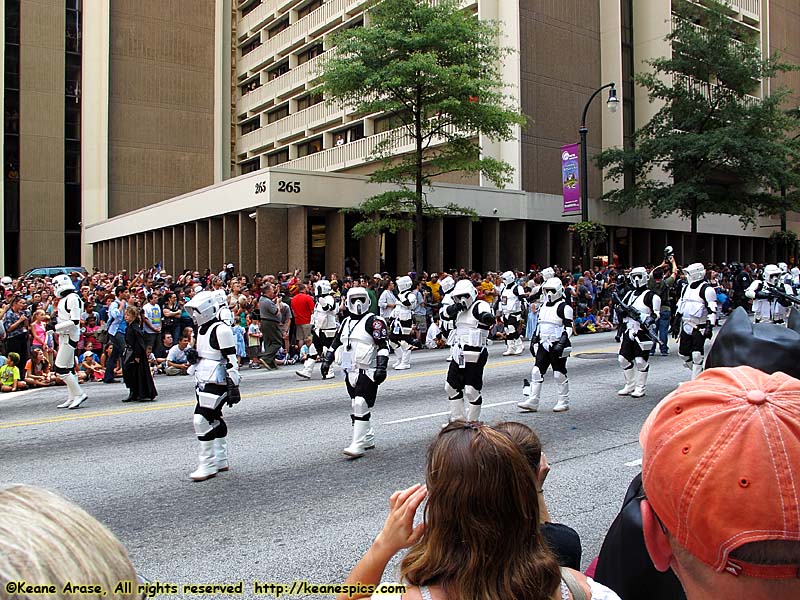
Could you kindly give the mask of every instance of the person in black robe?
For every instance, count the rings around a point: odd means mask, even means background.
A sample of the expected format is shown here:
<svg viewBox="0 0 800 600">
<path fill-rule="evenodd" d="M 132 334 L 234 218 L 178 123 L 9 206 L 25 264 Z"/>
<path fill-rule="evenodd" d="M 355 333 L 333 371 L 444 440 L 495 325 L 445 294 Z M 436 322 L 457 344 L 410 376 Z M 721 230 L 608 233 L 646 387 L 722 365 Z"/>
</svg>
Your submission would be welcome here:
<svg viewBox="0 0 800 600">
<path fill-rule="evenodd" d="M 128 325 L 125 335 L 126 348 L 124 357 L 123 380 L 129 391 L 129 396 L 122 402 L 141 401 L 153 401 L 158 394 L 154 384 L 148 361 L 147 347 L 142 326 L 141 310 L 134 306 L 130 306 L 126 309 L 124 317 Z"/>
</svg>

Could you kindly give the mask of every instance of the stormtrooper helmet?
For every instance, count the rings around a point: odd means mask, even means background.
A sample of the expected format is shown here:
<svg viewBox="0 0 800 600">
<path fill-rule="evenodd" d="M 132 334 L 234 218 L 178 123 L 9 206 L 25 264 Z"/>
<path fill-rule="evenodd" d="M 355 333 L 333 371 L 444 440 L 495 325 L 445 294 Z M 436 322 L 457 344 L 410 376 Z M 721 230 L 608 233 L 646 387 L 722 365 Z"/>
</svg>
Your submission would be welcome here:
<svg viewBox="0 0 800 600">
<path fill-rule="evenodd" d="M 541 271 L 541 273 L 542 277 L 545 282 L 555 277 L 555 272 L 553 268 L 551 267 L 547 267 Z"/>
<path fill-rule="evenodd" d="M 453 289 L 455 285 L 455 280 L 449 275 L 440 281 L 441 288 L 444 295 L 445 294 L 450 293 Z"/>
<path fill-rule="evenodd" d="M 403 276 L 396 279 L 396 285 L 399 293 L 405 292 L 411 289 L 412 285 L 412 279 L 408 276 Z"/>
<path fill-rule="evenodd" d="M 202 291 L 194 295 L 190 301 L 185 304 L 185 308 L 191 317 L 199 327 L 214 320 L 217 318 L 217 314 L 220 308 L 219 296 L 216 292 Z"/>
<path fill-rule="evenodd" d="M 516 274 L 512 271 L 505 271 L 501 276 L 503 283 L 507 286 L 513 284 L 516 279 Z"/>
<path fill-rule="evenodd" d="M 706 270 L 705 266 L 701 263 L 693 263 L 683 269 L 683 270 L 686 275 L 687 280 L 690 284 L 693 283 L 698 282 L 703 280 L 705 276 Z"/>
<path fill-rule="evenodd" d="M 75 291 L 74 285 L 69 275 L 63 274 L 54 277 L 52 282 L 56 296 L 63 298 L 68 294 Z"/>
<path fill-rule="evenodd" d="M 780 262 L 776 264 L 778 265 L 777 266 L 780 270 L 782 274 L 784 274 L 788 272 L 788 265 L 784 262 Z"/>
<path fill-rule="evenodd" d="M 351 315 L 362 316 L 368 313 L 370 308 L 370 299 L 366 289 L 361 287 L 354 287 L 349 289 L 346 298 L 346 302 L 347 308 Z"/>
<path fill-rule="evenodd" d="M 543 285 L 542 290 L 548 301 L 549 302 L 554 302 L 563 297 L 564 289 L 562 281 L 556 277 L 548 279 Z"/>
<path fill-rule="evenodd" d="M 645 287 L 647 284 L 649 277 L 648 273 L 644 267 L 637 267 L 632 269 L 629 275 L 630 280 L 633 286 L 638 289 Z"/>
<path fill-rule="evenodd" d="M 465 279 L 457 282 L 451 295 L 455 303 L 463 302 L 468 309 L 477 299 L 477 292 L 471 281 Z"/>
<path fill-rule="evenodd" d="M 327 295 L 331 294 L 331 286 L 328 280 L 323 279 L 319 281 L 315 284 L 315 293 L 318 297 Z"/>
<path fill-rule="evenodd" d="M 775 286 L 779 285 L 780 277 L 782 274 L 781 270 L 779 266 L 772 264 L 770 264 L 765 266 L 763 275 L 765 281 L 770 285 Z"/>
</svg>

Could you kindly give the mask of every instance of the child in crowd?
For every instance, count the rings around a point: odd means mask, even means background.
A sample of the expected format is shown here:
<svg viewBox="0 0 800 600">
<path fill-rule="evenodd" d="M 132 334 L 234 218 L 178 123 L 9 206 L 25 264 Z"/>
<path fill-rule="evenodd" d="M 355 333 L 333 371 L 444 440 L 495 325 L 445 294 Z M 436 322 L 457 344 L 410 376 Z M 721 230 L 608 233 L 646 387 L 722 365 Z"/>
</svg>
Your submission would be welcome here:
<svg viewBox="0 0 800 600">
<path fill-rule="evenodd" d="M 110 357 L 113 352 L 113 347 L 110 343 L 105 346 L 100 362 L 101 365 L 104 371 L 106 367 L 106 363 L 110 358 Z M 121 361 L 116 361 L 113 377 L 118 378 L 122 376 Z"/>
<path fill-rule="evenodd" d="M 38 348 L 44 351 L 47 345 L 47 334 L 45 318 L 47 314 L 42 310 L 36 310 L 33 315 L 33 322 L 30 329 L 32 337 L 31 346 L 32 348 Z"/>
<path fill-rule="evenodd" d="M 45 357 L 42 349 L 38 347 L 33 347 L 31 353 L 31 357 L 25 365 L 25 382 L 29 388 L 44 387 L 48 387 L 54 385 L 54 376 L 51 372 L 49 363 Z"/>
<path fill-rule="evenodd" d="M 158 366 L 158 362 L 154 354 L 151 346 L 146 346 L 146 352 L 149 368 L 150 366 L 151 374 L 154 378 L 158 374 L 159 370 Z"/>
<path fill-rule="evenodd" d="M 258 369 L 262 367 L 257 358 L 257 357 L 261 350 L 261 344 L 262 334 L 259 321 L 253 314 L 247 316 L 248 322 L 248 326 L 247 330 L 248 336 L 248 343 L 247 354 L 250 359 L 250 369 Z"/>
<path fill-rule="evenodd" d="M 20 379 L 20 374 L 18 366 L 20 361 L 19 353 L 14 352 L 10 352 L 7 358 L 6 364 L 0 367 L 0 391 L 5 393 L 10 392 L 14 392 L 26 389 L 26 383 Z"/>
<path fill-rule="evenodd" d="M 232 327 L 236 342 L 236 354 L 239 366 L 243 365 L 248 355 L 245 340 L 245 334 L 246 330 L 242 327 L 238 321 L 237 321 L 235 325 Z"/>
<path fill-rule="evenodd" d="M 86 317 L 85 325 L 81 331 L 81 335 L 79 343 L 79 349 L 89 350 L 92 348 L 98 348 L 99 346 L 96 337 L 97 333 L 100 329 L 96 322 L 96 317 L 92 314 Z"/>
<path fill-rule="evenodd" d="M 82 361 L 80 366 L 82 371 L 86 373 L 88 380 L 101 381 L 103 378 L 105 370 L 100 364 L 92 349 L 91 343 L 90 343 L 82 357 Z"/>
<path fill-rule="evenodd" d="M 53 329 L 49 327 L 51 317 L 46 313 L 42 319 L 42 321 L 46 330 L 46 346 L 43 348 L 46 358 L 51 365 L 54 363 L 55 353 L 55 333 Z"/>
<path fill-rule="evenodd" d="M 309 358 L 311 345 L 312 345 L 312 336 L 307 336 L 304 341 L 304 343 L 300 349 L 299 356 L 299 361 L 302 365 Z"/>
</svg>

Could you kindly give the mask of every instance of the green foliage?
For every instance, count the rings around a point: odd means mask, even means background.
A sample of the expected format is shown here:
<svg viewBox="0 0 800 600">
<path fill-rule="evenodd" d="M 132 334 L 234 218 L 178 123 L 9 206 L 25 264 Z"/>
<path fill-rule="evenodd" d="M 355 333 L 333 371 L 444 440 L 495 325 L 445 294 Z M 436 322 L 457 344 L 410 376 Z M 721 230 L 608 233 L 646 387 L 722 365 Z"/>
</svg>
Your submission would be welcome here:
<svg viewBox="0 0 800 600">
<path fill-rule="evenodd" d="M 793 231 L 776 231 L 771 234 L 769 239 L 772 244 L 793 248 L 798 239 L 797 234 Z"/>
<path fill-rule="evenodd" d="M 335 53 L 324 65 L 322 90 L 328 102 L 346 105 L 358 114 L 390 114 L 407 136 L 403 143 L 413 143 L 414 152 L 398 158 L 394 154 L 400 141 L 396 136 L 380 145 L 370 158 L 384 161 L 371 177 L 372 182 L 395 183 L 401 191 L 372 197 L 359 208 L 364 215 L 378 216 L 353 230 L 355 235 L 420 225 L 424 216 L 435 216 L 440 213 L 474 215 L 473 211 L 456 207 L 436 208 L 426 202 L 421 189 L 432 186 L 432 177 L 452 172 L 479 173 L 500 187 L 510 181 L 512 173 L 507 163 L 482 156 L 476 137 L 481 134 L 494 141 L 512 139 L 515 125 L 526 122 L 504 90 L 499 66 L 510 50 L 498 47 L 499 23 L 480 20 L 470 12 L 461 10 L 459 0 L 373 0 L 368 10 L 368 26 L 344 30 L 334 37 Z M 414 250 L 423 248 L 418 239 Z M 417 223 L 405 225 L 412 217 Z"/>
<path fill-rule="evenodd" d="M 692 220 L 694 231 L 698 216 L 710 213 L 737 215 L 744 226 L 754 224 L 757 215 L 773 215 L 798 207 L 797 193 L 781 195 L 779 190 L 798 188 L 798 173 L 787 166 L 796 163 L 800 148 L 790 133 L 798 124 L 796 116 L 782 112 L 781 104 L 788 92 L 781 89 L 760 101 L 751 96 L 759 86 L 758 81 L 798 67 L 781 62 L 777 56 L 762 58 L 759 49 L 746 38 L 733 43 L 742 30 L 726 16 L 720 4 L 711 1 L 705 9 L 689 2 L 676 0 L 673 5 L 682 16 L 667 37 L 673 48 L 671 56 L 651 60 L 652 72 L 639 74 L 635 82 L 647 90 L 650 101 L 662 105 L 650 122 L 636 132 L 633 147 L 608 149 L 595 158 L 599 167 L 606 170 L 606 177 L 619 183 L 627 173 L 633 175 L 634 184 L 604 194 L 621 212 L 634 208 L 646 208 L 656 217 L 677 213 Z M 694 21 L 701 21 L 703 28 L 696 27 Z"/>
<path fill-rule="evenodd" d="M 582 246 L 586 247 L 590 244 L 601 242 L 606 238 L 607 232 L 606 227 L 601 223 L 590 221 L 582 221 L 568 226 L 568 231 L 576 237 Z"/>
</svg>

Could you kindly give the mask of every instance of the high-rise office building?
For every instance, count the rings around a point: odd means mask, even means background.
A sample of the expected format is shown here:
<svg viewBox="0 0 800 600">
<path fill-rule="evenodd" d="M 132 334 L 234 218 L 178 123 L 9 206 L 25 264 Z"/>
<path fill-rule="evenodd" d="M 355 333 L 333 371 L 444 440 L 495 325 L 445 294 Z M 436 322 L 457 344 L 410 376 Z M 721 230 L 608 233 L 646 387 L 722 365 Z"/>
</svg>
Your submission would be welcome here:
<svg viewBox="0 0 800 600">
<path fill-rule="evenodd" d="M 368 24 L 364 0 L 69 0 L 81 11 L 80 176 L 83 262 L 106 269 L 144 268 L 162 260 L 167 269 L 218 267 L 229 261 L 247 273 L 297 268 L 342 272 L 346 260 L 365 272 L 407 270 L 411 262 L 411 237 L 407 232 L 354 241 L 349 235 L 355 217 L 339 209 L 355 206 L 377 189 L 364 183 L 373 166 L 369 158 L 379 143 L 391 139 L 398 155 L 410 149 L 409 141 L 388 115 L 359 115 L 327 102 L 318 92 L 320 66 L 332 49 L 332 33 Z M 655 110 L 641 90 L 633 88 L 632 75 L 645 67 L 645 60 L 670 51 L 664 40 L 675 15 L 671 3 L 640 0 L 467 0 L 462 4 L 481 17 L 503 22 L 501 44 L 518 49 L 502 66 L 503 76 L 531 121 L 513 141 L 495 144 L 481 139 L 484 151 L 515 166 L 515 180 L 505 190 L 497 190 L 478 178 L 443 177 L 428 195 L 428 201 L 472 206 L 482 218 L 433 219 L 425 227 L 427 269 L 463 266 L 480 270 L 569 262 L 574 254 L 567 226 L 578 218 L 562 214 L 561 145 L 576 142 L 582 106 L 599 86 L 614 80 L 623 107 L 616 115 L 605 112 L 602 100 L 594 102 L 588 114 L 590 156 L 603 148 L 624 144 Z M 759 221 L 765 227 L 743 231 L 737 219 L 713 215 L 701 221 L 697 257 L 682 257 L 687 223 L 676 217 L 652 220 L 645 211 L 618 215 L 597 199 L 607 185 L 593 166 L 589 172 L 590 218 L 610 226 L 610 246 L 600 254 L 616 255 L 623 265 L 658 258 L 667 242 L 676 247 L 682 260 L 767 259 L 774 250 L 767 242 L 774 218 Z M 757 43 L 765 53 L 780 51 L 791 62 L 800 62 L 800 0 L 729 0 L 730 17 L 744 38 Z M 17 263 L 22 269 L 38 262 L 60 263 L 56 245 L 41 250 L 45 255 L 26 254 L 23 229 L 15 246 L 8 208 L 14 204 L 6 176 L 6 268 L 14 270 L 9 245 L 20 248 Z M 792 102 L 799 103 L 800 77 L 796 72 L 754 87 L 754 100 L 778 84 L 797 90 Z M 6 112 L 6 158 L 15 134 L 25 136 L 25 108 L 14 133 Z M 9 91 L 9 20 L 6 19 L 6 107 L 13 96 Z M 17 172 L 23 192 L 30 168 L 23 162 Z M 27 6 L 54 2 L 19 0 L 24 17 Z M 65 163 L 68 161 L 68 133 L 62 133 Z M 22 82 L 31 66 L 25 61 L 19 71 Z M 20 28 L 24 59 L 26 38 L 24 21 Z M 62 99 L 69 91 L 67 65 Z M 55 142 L 47 150 L 62 155 Z"/>
</svg>

